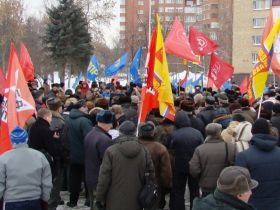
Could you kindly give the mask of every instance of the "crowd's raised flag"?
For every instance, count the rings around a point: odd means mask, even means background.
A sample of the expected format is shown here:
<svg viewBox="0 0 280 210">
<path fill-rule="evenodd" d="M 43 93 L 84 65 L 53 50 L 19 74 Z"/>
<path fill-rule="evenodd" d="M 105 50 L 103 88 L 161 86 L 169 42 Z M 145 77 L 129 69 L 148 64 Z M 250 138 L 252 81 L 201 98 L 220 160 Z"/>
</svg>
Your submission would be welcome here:
<svg viewBox="0 0 280 210">
<path fill-rule="evenodd" d="M 142 88 L 142 102 L 140 108 L 139 117 L 138 122 L 140 123 L 145 122 L 147 116 L 149 112 L 153 109 L 154 105 L 154 103 L 157 99 L 156 98 L 156 92 L 153 87 L 154 68 L 155 62 L 155 58 L 156 42 L 157 34 L 156 29 L 154 29 L 151 36 L 147 57 L 146 63 L 147 73 L 146 86 L 145 84 Z"/>
<path fill-rule="evenodd" d="M 33 80 L 34 78 L 34 66 L 32 62 L 31 58 L 27 49 L 23 42 L 21 42 L 20 45 L 20 64 L 26 81 Z"/>
<path fill-rule="evenodd" d="M 258 52 L 258 63 L 256 63 L 250 75 L 250 78 L 248 88 L 248 97 L 249 101 L 251 104 L 257 99 L 262 96 L 263 93 L 265 88 L 265 85 L 267 81 L 271 60 L 273 53 L 273 43 L 279 32 L 280 28 L 280 18 L 279 18 L 262 44 L 260 49 Z"/>
<path fill-rule="evenodd" d="M 245 77 L 241 83 L 239 87 L 240 87 L 240 92 L 243 94 L 247 92 L 249 83 L 249 76 L 245 76 Z"/>
<path fill-rule="evenodd" d="M 31 94 L 25 81 L 24 75 L 18 58 L 16 52 L 14 44 L 12 42 L 8 66 L 8 70 L 7 83 L 5 90 L 3 106 L 3 114 L 1 119 L 0 148 L 0 155 L 11 148 L 11 143 L 9 135 L 12 130 L 17 126 L 24 127 L 26 122 L 35 112 L 35 103 L 33 98 Z"/>
<path fill-rule="evenodd" d="M 192 91 L 193 86 L 192 82 L 193 84 L 193 78 L 189 79 L 183 86 L 184 89 L 185 87 L 185 92 L 189 93 L 190 92 Z"/>
<path fill-rule="evenodd" d="M 212 53 L 211 55 L 211 59 L 208 74 L 208 78 L 214 83 L 217 88 L 220 88 L 232 75 L 234 71 L 234 68 L 228 63 L 219 58 L 215 53 Z"/>
<path fill-rule="evenodd" d="M 199 31 L 192 26 L 190 26 L 189 31 L 189 42 L 192 49 L 196 55 L 198 55 L 203 56 L 214 52 L 214 51 L 218 46 L 218 44 L 209 38 L 203 33 Z"/>
<path fill-rule="evenodd" d="M 198 85 L 202 87 L 203 87 L 203 74 L 204 76 L 203 72 L 199 77 L 199 78 L 192 82 L 192 86 L 194 87 Z"/>
<path fill-rule="evenodd" d="M 154 77 L 154 81 L 153 83 L 154 87 L 158 94 L 157 98 L 159 103 L 159 108 L 161 116 L 162 116 L 169 119 L 173 121 L 174 119 L 175 113 L 175 109 L 173 99 L 172 91 L 171 87 L 167 61 L 165 50 L 161 28 L 159 17 L 157 14 L 157 32 L 155 60 Z"/>
<path fill-rule="evenodd" d="M 4 93 L 6 82 L 6 78 L 3 71 L 1 67 L 0 68 L 0 94 L 3 95 Z"/>
<path fill-rule="evenodd" d="M 265 27 L 263 31 L 262 36 L 261 43 L 265 43 L 264 42 L 268 36 L 273 27 L 273 26 L 276 21 L 280 16 L 279 11 L 279 7 L 277 8 L 272 8 L 270 11 L 269 17 L 267 19 L 267 23 L 266 21 Z M 280 40 L 278 39 L 276 39 L 273 44 L 274 48 L 273 55 L 271 59 L 271 65 L 270 67 L 275 74 L 280 78 L 280 56 L 279 50 L 275 50 L 280 48 Z"/>
<path fill-rule="evenodd" d="M 100 71 L 99 65 L 97 59 L 95 55 L 93 55 L 90 60 L 90 62 L 88 67 L 86 76 L 88 80 L 92 81 L 96 81 L 95 80 L 98 75 Z"/>
<path fill-rule="evenodd" d="M 73 90 L 74 88 L 75 90 L 78 85 L 80 80 L 81 81 L 83 74 L 81 70 L 78 76 L 75 80 L 75 81 L 72 86 Z"/>
<path fill-rule="evenodd" d="M 225 89 L 229 89 L 228 90 L 232 89 L 232 85 L 231 82 L 227 81 L 223 84 L 223 88 Z"/>
<path fill-rule="evenodd" d="M 188 80 L 188 73 L 189 72 L 185 71 L 185 75 L 183 79 L 179 81 L 181 82 L 179 82 L 180 87 L 184 87 L 185 84 Z"/>
<path fill-rule="evenodd" d="M 112 64 L 106 67 L 105 72 L 105 76 L 112 76 L 114 75 L 126 66 L 128 56 L 128 52 L 125 53 L 117 60 Z"/>
<path fill-rule="evenodd" d="M 176 16 L 170 32 L 165 40 L 165 48 L 167 53 L 174 55 L 187 60 L 199 63 L 201 62 L 199 60 L 194 53 L 191 48 L 184 28 L 182 24 Z"/>
<path fill-rule="evenodd" d="M 140 64 L 142 53 L 142 47 L 140 47 L 137 51 L 131 64 L 130 69 L 130 73 L 132 77 L 133 82 L 136 84 L 142 84 L 142 81 L 139 74 Z"/>
</svg>

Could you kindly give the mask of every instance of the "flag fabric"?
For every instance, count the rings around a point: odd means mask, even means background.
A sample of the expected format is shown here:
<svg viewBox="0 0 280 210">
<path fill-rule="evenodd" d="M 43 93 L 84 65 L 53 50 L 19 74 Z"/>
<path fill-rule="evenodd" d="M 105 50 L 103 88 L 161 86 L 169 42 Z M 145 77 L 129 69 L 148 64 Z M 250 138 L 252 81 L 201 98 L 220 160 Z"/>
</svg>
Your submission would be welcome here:
<svg viewBox="0 0 280 210">
<path fill-rule="evenodd" d="M 0 68 L 0 94 L 3 95 L 4 93 L 6 82 L 6 78 L 3 71 L 1 67 Z"/>
<path fill-rule="evenodd" d="M 95 55 L 93 55 L 90 60 L 89 66 L 88 67 L 86 77 L 87 75 L 87 79 L 91 81 L 95 81 L 95 80 L 98 75 L 100 71 L 99 65 L 97 59 Z"/>
<path fill-rule="evenodd" d="M 174 55 L 187 60 L 200 63 L 196 56 L 192 50 L 184 28 L 182 24 L 179 20 L 176 16 L 171 29 L 165 41 L 165 48 L 167 53 Z"/>
<path fill-rule="evenodd" d="M 203 56 L 214 52 L 214 51 L 218 46 L 218 44 L 209 38 L 203 33 L 197 30 L 192 26 L 190 26 L 189 31 L 189 42 L 192 49 L 196 55 L 198 55 Z"/>
<path fill-rule="evenodd" d="M 214 84 L 213 80 L 212 79 L 208 77 L 207 86 L 207 88 L 213 88 Z"/>
<path fill-rule="evenodd" d="M 274 24 L 279 17 L 279 8 L 272 8 L 266 22 L 262 35 L 261 43 L 265 43 L 264 42 L 268 36 L 273 27 Z M 273 55 L 271 59 L 271 63 L 270 67 L 275 74 L 276 75 L 280 78 L 280 63 L 279 50 L 276 50 L 280 48 L 280 39 L 275 39 L 273 46 L 274 46 L 274 50 Z"/>
<path fill-rule="evenodd" d="M 212 53 L 211 55 L 210 68 L 209 66 L 208 76 L 213 82 L 217 88 L 220 88 L 232 75 L 234 71 L 234 68 L 228 63 L 224 61 L 217 56 L 216 57 L 215 53 Z"/>
<path fill-rule="evenodd" d="M 141 58 L 142 54 L 142 47 L 140 47 L 137 51 L 131 64 L 130 69 L 130 73 L 132 77 L 133 82 L 136 84 L 142 84 L 142 83 L 138 70 L 139 72 Z"/>
<path fill-rule="evenodd" d="M 25 81 L 34 80 L 34 66 L 32 62 L 31 58 L 27 49 L 23 42 L 21 42 L 20 45 L 20 64 L 25 77 Z"/>
<path fill-rule="evenodd" d="M 18 58 L 16 52 L 14 44 L 12 42 L 8 66 L 8 70 L 7 83 L 5 90 L 3 105 L 3 114 L 1 119 L 0 148 L 0 155 L 11 148 L 11 143 L 9 135 L 12 130 L 17 126 L 24 127 L 26 122 L 35 112 L 35 103 L 33 98 L 29 90 Z"/>
<path fill-rule="evenodd" d="M 223 85 L 223 88 L 226 89 L 230 90 L 232 88 L 232 84 L 230 82 L 226 81 Z"/>
<path fill-rule="evenodd" d="M 249 101 L 251 104 L 258 98 L 262 96 L 268 76 L 271 60 L 273 53 L 273 43 L 277 36 L 279 32 L 280 28 L 280 17 L 274 25 L 269 34 L 265 40 L 262 44 L 260 49 L 258 52 L 258 63 L 256 63 L 250 75 L 250 78 L 248 88 L 248 97 Z"/>
<path fill-rule="evenodd" d="M 186 70 L 185 72 L 185 76 L 182 81 L 181 79 L 179 83 L 180 87 L 184 87 L 185 84 L 188 80 L 188 74 Z"/>
<path fill-rule="evenodd" d="M 115 75 L 115 74 L 126 66 L 127 59 L 128 55 L 128 52 L 125 53 L 116 61 L 112 64 L 106 67 L 105 72 L 105 76 L 111 76 Z"/>
<path fill-rule="evenodd" d="M 162 116 L 171 120 L 174 121 L 175 111 L 175 110 L 172 91 L 170 83 L 170 79 L 169 75 L 168 66 L 165 50 L 162 33 L 161 31 L 161 27 L 159 19 L 159 17 L 157 14 L 157 33 L 156 46 L 154 76 L 153 85 L 158 94 L 157 98 L 159 103 L 159 108 L 161 116 Z"/>
<path fill-rule="evenodd" d="M 194 81 L 193 80 L 192 86 L 194 87 L 198 85 L 202 87 L 203 87 L 203 72 L 199 77 L 199 78 Z"/>
<path fill-rule="evenodd" d="M 78 87 L 79 81 L 81 81 L 83 75 L 81 70 L 73 85 L 72 86 L 73 89 L 76 89 L 77 85 Z"/>
<path fill-rule="evenodd" d="M 149 47 L 147 55 L 146 65 L 147 71 L 147 84 L 142 87 L 142 94 L 141 92 L 142 98 L 142 102 L 140 106 L 140 110 L 139 115 L 138 122 L 141 123 L 145 122 L 147 116 L 154 106 L 154 102 L 157 101 L 156 98 L 156 93 L 153 87 L 154 68 L 155 60 L 155 56 L 156 44 L 157 34 L 156 29 L 153 29 L 151 37 Z"/>
<path fill-rule="evenodd" d="M 239 87 L 240 87 L 240 91 L 242 94 L 246 93 L 248 88 L 249 82 L 249 78 L 250 77 L 246 76 L 245 77 L 241 83 Z"/>
<path fill-rule="evenodd" d="M 190 92 L 192 87 L 193 87 L 193 78 L 191 78 L 191 79 L 184 83 L 185 84 L 181 87 L 185 88 L 185 92 Z M 186 90 L 187 89 L 189 90 Z"/>
</svg>

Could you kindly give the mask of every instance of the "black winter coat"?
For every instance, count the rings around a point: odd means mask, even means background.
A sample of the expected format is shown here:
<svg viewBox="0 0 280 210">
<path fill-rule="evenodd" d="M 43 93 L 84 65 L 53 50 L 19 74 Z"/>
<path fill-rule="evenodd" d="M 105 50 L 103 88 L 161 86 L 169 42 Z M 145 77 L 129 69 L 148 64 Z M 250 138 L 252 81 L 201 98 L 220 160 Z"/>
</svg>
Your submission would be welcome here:
<svg viewBox="0 0 280 210">
<path fill-rule="evenodd" d="M 216 110 L 214 106 L 207 106 L 209 107 L 205 107 L 201 112 L 197 114 L 197 117 L 201 119 L 203 122 L 206 127 L 209 123 L 212 123 L 215 118 L 217 115 L 217 114 Z"/>
<path fill-rule="evenodd" d="M 264 134 L 255 134 L 251 140 L 252 146 L 248 149 L 238 154 L 236 161 L 236 165 L 240 166 L 245 167 L 250 171 L 251 177 L 259 182 L 259 186 L 255 189 L 253 189 L 253 193 L 249 201 L 253 205 L 259 210 L 280 210 L 280 149 L 277 145 L 278 139 L 270 135 Z"/>
<path fill-rule="evenodd" d="M 175 116 L 175 120 L 174 122 L 177 129 L 173 131 L 172 135 L 171 136 L 171 143 L 170 148 L 173 154 L 175 163 L 175 171 L 177 172 L 188 173 L 189 169 L 189 162 L 191 159 L 196 148 L 197 147 L 201 144 L 202 144 L 204 139 L 201 133 L 197 130 L 191 127 L 190 126 L 190 120 L 186 112 L 182 111 L 179 111 Z"/>
<path fill-rule="evenodd" d="M 84 153 L 84 139 L 85 137 L 92 128 L 92 123 L 88 115 L 84 113 L 77 109 L 72 109 L 68 117 L 66 117 L 65 122 L 68 128 L 69 132 L 70 155 L 70 161 L 71 163 L 84 165 L 85 158 Z"/>
<path fill-rule="evenodd" d="M 280 134 L 280 113 L 277 114 L 271 118 L 271 122 L 273 127 L 277 128 L 279 134 Z M 280 146 L 280 135 L 279 135 L 278 142 L 278 146 Z"/>
<path fill-rule="evenodd" d="M 206 138 L 205 127 L 203 121 L 199 118 L 193 115 L 188 115 L 190 119 L 191 127 L 199 131 L 200 131 L 204 138 L 205 136 Z"/>
<path fill-rule="evenodd" d="M 97 126 L 95 126 L 87 135 L 84 140 L 85 158 L 85 164 L 86 182 L 88 189 L 95 190 L 97 185 L 98 179 L 99 171 L 102 161 L 104 154 L 107 148 L 112 144 L 112 140 L 110 135 L 101 128 Z"/>
</svg>

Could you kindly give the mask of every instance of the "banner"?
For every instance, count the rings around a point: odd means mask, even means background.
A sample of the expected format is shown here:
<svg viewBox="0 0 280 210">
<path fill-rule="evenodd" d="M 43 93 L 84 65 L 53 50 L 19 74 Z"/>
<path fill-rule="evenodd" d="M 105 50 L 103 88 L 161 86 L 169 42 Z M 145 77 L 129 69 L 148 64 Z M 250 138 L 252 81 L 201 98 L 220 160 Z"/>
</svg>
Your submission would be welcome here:
<svg viewBox="0 0 280 210">
<path fill-rule="evenodd" d="M 114 75 L 119 71 L 125 67 L 126 65 L 128 54 L 127 52 L 125 53 L 116 61 L 112 64 L 106 67 L 105 72 L 105 76 L 110 76 L 110 77 Z"/>
<path fill-rule="evenodd" d="M 184 28 L 182 24 L 176 16 L 171 29 L 171 30 L 165 40 L 165 48 L 167 53 L 172 54 L 181 58 L 186 59 L 186 60 L 195 62 L 200 63 L 199 58 L 198 60 L 196 56 L 194 53 L 191 48 Z"/>
<path fill-rule="evenodd" d="M 273 53 L 273 43 L 279 32 L 280 26 L 280 17 L 275 24 L 267 37 L 261 46 L 260 50 L 258 52 L 258 63 L 256 63 L 250 75 L 249 83 L 248 88 L 248 97 L 249 101 L 251 104 L 258 98 L 262 96 L 268 76 L 271 60 Z"/>
<path fill-rule="evenodd" d="M 246 93 L 248 88 L 249 82 L 249 78 L 250 77 L 246 76 L 245 77 L 241 83 L 239 87 L 240 87 L 240 91 L 242 94 Z"/>
<path fill-rule="evenodd" d="M 192 26 L 190 26 L 189 35 L 189 39 L 190 45 L 195 54 L 198 55 L 203 56 L 214 52 L 214 51 L 218 46 L 218 44 L 209 38 L 203 33 L 197 30 Z"/>
<path fill-rule="evenodd" d="M 27 49 L 23 42 L 21 42 L 20 45 L 20 64 L 25 77 L 26 82 L 27 81 L 35 79 L 34 78 L 34 66 L 32 62 L 31 58 Z"/>
<path fill-rule="evenodd" d="M 231 77 L 234 71 L 234 68 L 228 63 L 224 61 L 217 56 L 213 53 L 212 52 L 211 57 L 210 65 L 208 73 L 208 78 L 210 78 L 218 89 Z"/>
<path fill-rule="evenodd" d="M 3 71 L 1 67 L 0 68 L 0 94 L 3 95 L 4 95 L 5 86 L 6 84 L 6 78 Z"/>
<path fill-rule="evenodd" d="M 140 64 L 142 52 L 142 47 L 140 47 L 137 51 L 131 64 L 130 69 L 130 73 L 132 77 L 132 79 L 135 84 L 142 84 L 142 81 L 139 74 Z"/>
<path fill-rule="evenodd" d="M 86 76 L 88 80 L 92 81 L 96 81 L 95 80 L 98 75 L 100 71 L 99 66 L 97 59 L 95 55 L 94 54 L 91 58 L 90 62 L 88 67 Z"/>
<path fill-rule="evenodd" d="M 3 112 L 1 120 L 0 146 L 0 154 L 10 149 L 11 149 L 11 143 L 9 135 L 12 130 L 17 126 L 24 127 L 26 122 L 35 112 L 35 103 L 33 98 L 28 88 L 19 60 L 17 56 L 14 44 L 12 42 L 8 66 L 7 87 L 6 85 L 3 104 Z"/>
<path fill-rule="evenodd" d="M 183 87 L 188 80 L 188 74 L 186 70 L 185 72 L 185 76 L 183 80 L 180 80 L 179 84 L 181 88 L 182 87 Z"/>
</svg>

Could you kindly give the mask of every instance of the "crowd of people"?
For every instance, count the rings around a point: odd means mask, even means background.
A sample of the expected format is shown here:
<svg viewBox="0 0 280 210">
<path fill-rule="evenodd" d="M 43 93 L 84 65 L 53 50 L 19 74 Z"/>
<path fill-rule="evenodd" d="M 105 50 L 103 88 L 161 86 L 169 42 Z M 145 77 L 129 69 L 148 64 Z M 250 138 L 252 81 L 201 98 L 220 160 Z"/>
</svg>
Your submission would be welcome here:
<svg viewBox="0 0 280 210">
<path fill-rule="evenodd" d="M 35 80 L 27 83 L 36 103 L 36 113 L 26 123 L 24 128 L 17 127 L 9 134 L 14 148 L 0 156 L 0 194 L 6 210 L 47 210 L 54 210 L 65 202 L 60 196 L 60 191 L 70 191 L 69 201 L 65 204 L 69 207 L 76 207 L 80 196 L 81 191 L 85 190 L 86 198 L 85 204 L 92 210 L 140 210 L 144 208 L 139 201 L 139 194 L 145 185 L 147 172 L 157 187 L 157 198 L 150 209 L 186 210 L 185 202 L 190 202 L 190 210 L 227 210 L 231 209 L 248 210 L 252 209 L 265 210 L 280 210 L 280 150 L 279 146 L 280 118 L 280 89 L 270 85 L 263 99 L 250 105 L 246 94 L 241 94 L 238 86 L 234 85 L 230 90 L 214 91 L 210 88 L 195 87 L 195 93 L 187 93 L 181 88 L 179 93 L 174 87 L 174 104 L 176 111 L 174 122 L 161 116 L 158 109 L 153 109 L 148 115 L 145 123 L 137 124 L 141 99 L 141 85 L 130 84 L 124 87 L 114 80 L 109 84 L 93 82 L 90 86 L 86 81 L 81 81 L 74 92 L 70 89 L 64 90 L 64 84 L 52 84 L 50 88 L 47 79 L 40 88 Z M 189 201 L 185 201 L 185 190 L 189 189 Z"/>
</svg>

